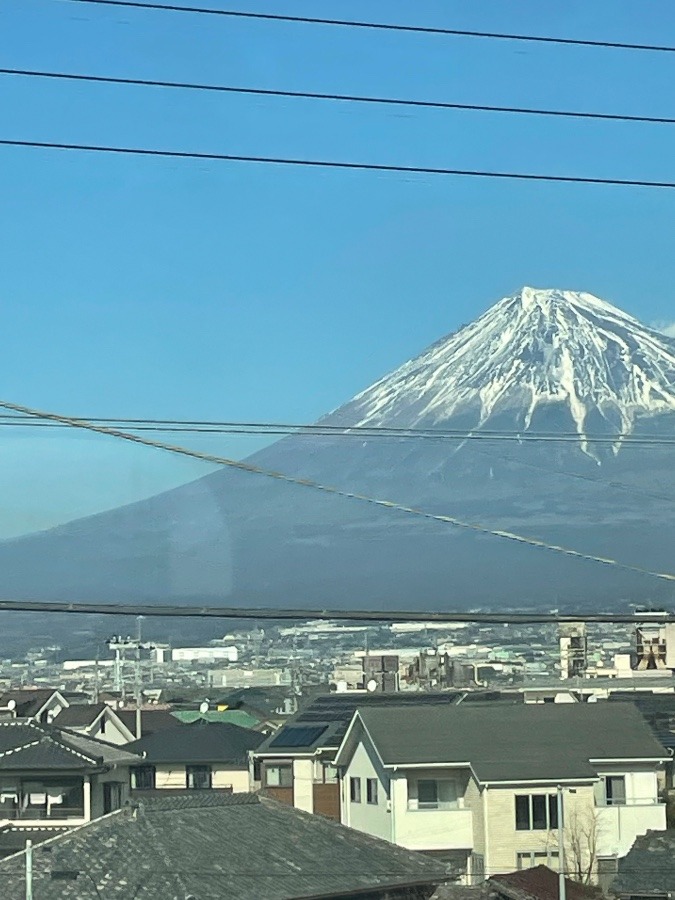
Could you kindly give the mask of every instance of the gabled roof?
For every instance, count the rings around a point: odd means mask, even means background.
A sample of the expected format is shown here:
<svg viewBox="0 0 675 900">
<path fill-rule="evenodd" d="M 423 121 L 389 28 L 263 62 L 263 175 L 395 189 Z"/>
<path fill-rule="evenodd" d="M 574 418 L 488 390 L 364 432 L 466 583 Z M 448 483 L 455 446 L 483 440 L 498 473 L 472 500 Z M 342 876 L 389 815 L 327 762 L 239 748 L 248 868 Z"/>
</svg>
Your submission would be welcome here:
<svg viewBox="0 0 675 900">
<path fill-rule="evenodd" d="M 77 730 L 91 727 L 100 719 L 114 722 L 126 741 L 132 741 L 135 736 L 119 717 L 116 711 L 107 704 L 102 702 L 97 704 L 79 704 L 68 707 L 61 711 L 53 722 L 59 727 Z"/>
<path fill-rule="evenodd" d="M 61 727 L 73 728 L 89 726 L 93 724 L 104 711 L 109 708 L 106 703 L 99 703 L 97 704 L 78 704 L 69 706 L 60 712 L 58 716 L 58 725 Z"/>
<path fill-rule="evenodd" d="M 191 724 L 175 724 L 172 729 L 163 730 L 128 744 L 127 748 L 131 751 L 145 755 L 145 762 L 149 764 L 174 763 L 228 763 L 234 765 L 247 765 L 248 751 L 257 748 L 265 737 L 260 733 L 227 723 L 212 723 L 200 720 Z"/>
<path fill-rule="evenodd" d="M 33 888 L 35 897 L 47 897 L 51 900 L 91 900 L 95 885 L 102 896 L 135 896 L 147 900 L 193 896 L 202 900 L 221 900 L 226 897 L 248 900 L 299 900 L 303 898 L 334 898 L 345 894 L 416 885 L 433 885 L 445 879 L 445 866 L 431 859 L 353 830 L 331 821 L 254 794 L 219 795 L 221 803 L 205 806 L 196 798 L 176 804 L 167 797 L 134 809 L 126 808 L 33 848 Z M 0 879 L 3 900 L 24 900 L 25 890 L 23 853 L 0 861 Z"/>
<path fill-rule="evenodd" d="M 530 869 L 494 876 L 489 879 L 487 885 L 489 894 L 493 896 L 496 892 L 499 897 L 504 897 L 510 900 L 559 900 L 558 874 L 543 864 Z M 587 886 L 566 878 L 565 883 L 567 900 L 592 900 L 602 895 L 596 888 Z"/>
<path fill-rule="evenodd" d="M 649 831 L 644 835 L 637 837 L 629 853 L 618 861 L 618 876 L 611 885 L 611 893 L 619 896 L 644 895 L 659 893 L 675 893 L 675 828 L 664 831 Z"/>
<path fill-rule="evenodd" d="M 598 777 L 594 760 L 626 760 L 645 759 L 657 761 L 669 758 L 665 749 L 658 743 L 644 719 L 632 704 L 591 704 L 467 705 L 411 708 L 404 711 L 396 708 L 360 708 L 357 713 L 385 766 L 469 764 L 479 782 L 555 780 L 591 780 Z M 347 749 L 344 741 L 337 760 L 344 763 Z"/>
<path fill-rule="evenodd" d="M 60 771 L 85 771 L 115 764 L 128 764 L 140 761 L 138 757 L 129 751 L 95 739 L 50 725 L 38 723 L 32 720 L 0 720 L 0 772 L 48 769 Z"/>
<path fill-rule="evenodd" d="M 21 718 L 29 718 L 38 714 L 44 706 L 54 695 L 59 693 L 56 689 L 48 688 L 46 689 L 17 689 L 8 691 L 0 696 L 0 707 L 6 707 L 11 700 L 16 704 L 16 715 Z"/>
</svg>

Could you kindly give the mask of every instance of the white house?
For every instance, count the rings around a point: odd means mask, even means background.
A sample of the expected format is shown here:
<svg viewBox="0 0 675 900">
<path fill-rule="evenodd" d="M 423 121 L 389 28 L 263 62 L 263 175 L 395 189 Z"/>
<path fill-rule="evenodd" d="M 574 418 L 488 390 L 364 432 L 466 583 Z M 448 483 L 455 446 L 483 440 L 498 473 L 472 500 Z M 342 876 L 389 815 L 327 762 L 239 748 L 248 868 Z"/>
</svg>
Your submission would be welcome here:
<svg viewBox="0 0 675 900">
<path fill-rule="evenodd" d="M 545 863 L 558 867 L 558 791 L 561 795 L 566 868 L 610 869 L 628 852 L 638 834 L 666 828 L 666 808 L 658 794 L 658 773 L 670 758 L 636 708 L 628 703 L 517 705 L 483 703 L 410 708 L 361 708 L 356 711 L 334 761 L 340 772 L 342 823 L 410 849 L 430 851 L 457 861 L 467 880 L 480 881 L 482 876 Z"/>
</svg>

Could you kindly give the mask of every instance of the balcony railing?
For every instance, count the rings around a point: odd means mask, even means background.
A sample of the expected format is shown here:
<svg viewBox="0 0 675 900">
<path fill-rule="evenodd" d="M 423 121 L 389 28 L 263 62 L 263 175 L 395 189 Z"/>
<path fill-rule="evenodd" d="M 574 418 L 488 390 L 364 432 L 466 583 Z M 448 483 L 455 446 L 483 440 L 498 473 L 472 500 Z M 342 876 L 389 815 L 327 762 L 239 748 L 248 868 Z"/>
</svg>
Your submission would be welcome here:
<svg viewBox="0 0 675 900">
<path fill-rule="evenodd" d="M 407 807 L 409 811 L 423 811 L 427 810 L 444 811 L 450 811 L 459 810 L 463 808 L 458 800 L 450 801 L 445 801 L 421 802 L 415 799 L 409 799 Z"/>
<path fill-rule="evenodd" d="M 596 798 L 596 807 L 601 808 L 610 808 L 633 806 L 656 806 L 662 804 L 657 796 L 653 795 L 648 797 L 629 797 L 620 799 L 618 798 Z"/>
<path fill-rule="evenodd" d="M 64 807 L 59 805 L 51 807 L 49 810 L 43 807 L 11 808 L 0 808 L 0 820 L 4 819 L 15 820 L 39 820 L 54 821 L 84 818 L 84 807 Z"/>
</svg>

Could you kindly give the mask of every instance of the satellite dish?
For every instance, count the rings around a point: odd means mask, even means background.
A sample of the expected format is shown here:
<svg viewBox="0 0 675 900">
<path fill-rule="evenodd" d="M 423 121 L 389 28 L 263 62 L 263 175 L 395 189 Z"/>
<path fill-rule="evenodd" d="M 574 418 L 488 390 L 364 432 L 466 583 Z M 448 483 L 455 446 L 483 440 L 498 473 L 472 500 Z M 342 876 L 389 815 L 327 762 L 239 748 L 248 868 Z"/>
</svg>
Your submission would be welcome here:
<svg viewBox="0 0 675 900">
<path fill-rule="evenodd" d="M 376 691 L 378 687 L 378 682 L 374 679 L 370 679 L 367 683 L 366 687 L 367 691 L 372 692 Z"/>
<path fill-rule="evenodd" d="M 7 708 L 10 710 L 14 710 L 16 707 L 16 702 L 14 699 L 10 699 L 7 703 Z"/>
<path fill-rule="evenodd" d="M 209 705 L 208 701 L 204 701 L 200 704 L 199 709 L 199 713 L 203 714 L 207 713 L 209 710 Z"/>
</svg>

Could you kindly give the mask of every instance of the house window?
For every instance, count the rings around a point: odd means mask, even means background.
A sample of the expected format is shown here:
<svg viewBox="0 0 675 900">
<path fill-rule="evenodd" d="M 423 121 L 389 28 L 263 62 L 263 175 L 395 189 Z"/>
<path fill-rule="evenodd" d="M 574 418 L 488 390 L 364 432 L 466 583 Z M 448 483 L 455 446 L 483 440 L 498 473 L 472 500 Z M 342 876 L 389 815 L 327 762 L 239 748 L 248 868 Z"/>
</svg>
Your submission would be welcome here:
<svg viewBox="0 0 675 900">
<path fill-rule="evenodd" d="M 284 764 L 280 765 L 267 765 L 265 768 L 265 785 L 268 787 L 274 787 L 291 788 L 293 784 L 292 766 L 289 764 Z"/>
<path fill-rule="evenodd" d="M 106 720 L 105 716 L 101 718 L 100 723 L 100 734 L 105 734 L 106 732 Z"/>
<path fill-rule="evenodd" d="M 132 790 L 154 790 L 156 786 L 156 770 L 154 766 L 148 765 L 144 765 L 130 768 L 130 782 Z"/>
<path fill-rule="evenodd" d="M 197 790 L 210 789 L 212 786 L 212 770 L 210 766 L 200 765 L 195 765 L 191 766 L 186 766 L 186 788 Z"/>
<path fill-rule="evenodd" d="M 378 782 L 376 778 L 366 778 L 367 798 L 367 803 L 375 805 L 378 803 Z"/>
<path fill-rule="evenodd" d="M 351 802 L 356 803 L 361 803 L 361 777 L 350 777 L 350 798 Z"/>
<path fill-rule="evenodd" d="M 409 808 L 421 810 L 452 809 L 457 807 L 457 787 L 455 782 L 450 780 L 421 779 L 416 782 L 416 788 L 417 798 L 411 797 L 409 803 Z"/>
<path fill-rule="evenodd" d="M 331 764 L 317 760 L 314 765 L 314 782 L 320 784 L 332 784 L 337 783 L 338 779 L 337 770 L 335 766 Z"/>
<path fill-rule="evenodd" d="M 120 808 L 122 804 L 122 784 L 117 782 L 105 782 L 103 785 L 103 808 L 104 814 L 110 813 Z"/>
<path fill-rule="evenodd" d="M 550 868 L 557 869 L 559 859 L 559 855 L 557 851 L 527 851 L 517 853 L 517 869 L 522 870 L 532 868 L 539 865 L 546 865 Z"/>
<path fill-rule="evenodd" d="M 556 794 L 536 794 L 534 795 L 516 795 L 515 800 L 515 808 L 516 830 L 549 830 L 558 828 L 557 798 Z"/>
<path fill-rule="evenodd" d="M 621 776 L 608 776 L 604 779 L 605 783 L 605 801 L 607 806 L 626 805 L 625 776 Z"/>
</svg>

